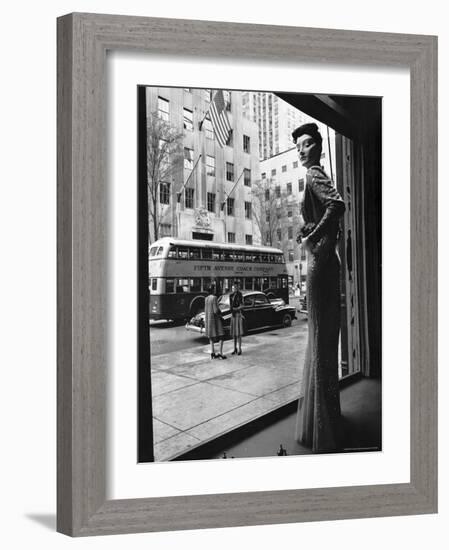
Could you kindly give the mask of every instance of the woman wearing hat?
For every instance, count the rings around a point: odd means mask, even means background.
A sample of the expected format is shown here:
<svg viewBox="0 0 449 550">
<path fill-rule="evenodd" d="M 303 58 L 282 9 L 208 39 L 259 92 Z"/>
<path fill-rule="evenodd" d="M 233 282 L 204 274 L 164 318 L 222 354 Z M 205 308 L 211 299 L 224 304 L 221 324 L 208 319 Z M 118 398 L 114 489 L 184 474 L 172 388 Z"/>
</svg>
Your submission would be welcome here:
<svg viewBox="0 0 449 550">
<path fill-rule="evenodd" d="M 211 359 L 219 358 L 220 359 L 226 359 L 226 357 L 223 353 L 224 330 L 221 312 L 218 305 L 218 301 L 215 292 L 215 286 L 211 285 L 209 289 L 209 294 L 205 300 L 205 334 L 209 339 L 211 347 Z M 218 341 L 220 348 L 219 354 L 215 354 L 214 343 Z"/>
<path fill-rule="evenodd" d="M 300 229 L 297 240 L 307 252 L 307 273 L 306 286 L 308 313 L 308 340 L 302 384 L 299 397 L 295 439 L 315 452 L 325 452 L 339 449 L 339 434 L 340 402 L 338 382 L 338 350 L 340 323 L 340 292 L 339 288 L 340 268 L 340 261 L 337 250 L 337 243 L 339 231 L 339 220 L 345 210 L 344 202 L 320 164 L 322 148 L 322 138 L 315 123 L 308 123 L 297 128 L 292 134 L 301 164 L 307 168 L 306 182 L 301 209 L 304 226 Z"/>
</svg>

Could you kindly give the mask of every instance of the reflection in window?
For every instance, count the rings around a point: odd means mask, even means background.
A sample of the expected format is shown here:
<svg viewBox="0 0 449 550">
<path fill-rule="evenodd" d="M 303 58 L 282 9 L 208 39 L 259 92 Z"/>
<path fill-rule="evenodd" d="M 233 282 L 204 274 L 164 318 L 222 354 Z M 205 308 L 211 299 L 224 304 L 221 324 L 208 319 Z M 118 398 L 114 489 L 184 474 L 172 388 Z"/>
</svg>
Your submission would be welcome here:
<svg viewBox="0 0 449 550">
<path fill-rule="evenodd" d="M 201 278 L 197 277 L 199 278 L 194 278 L 190 279 L 190 292 L 200 292 L 201 290 Z"/>
<path fill-rule="evenodd" d="M 176 279 L 176 293 L 188 293 L 189 291 L 189 283 L 188 279 Z"/>
<path fill-rule="evenodd" d="M 175 280 L 173 279 L 166 279 L 166 283 L 165 288 L 166 293 L 174 293 L 175 289 Z"/>
</svg>

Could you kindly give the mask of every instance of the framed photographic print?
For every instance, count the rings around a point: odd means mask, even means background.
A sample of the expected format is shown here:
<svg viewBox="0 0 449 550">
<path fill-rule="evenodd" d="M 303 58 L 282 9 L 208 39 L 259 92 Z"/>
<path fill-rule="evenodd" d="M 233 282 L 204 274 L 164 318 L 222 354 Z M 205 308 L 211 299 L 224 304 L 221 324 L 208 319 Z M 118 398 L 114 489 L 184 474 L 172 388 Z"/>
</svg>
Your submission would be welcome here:
<svg viewBox="0 0 449 550">
<path fill-rule="evenodd" d="M 58 530 L 74 536 L 424 513 L 436 512 L 436 130 L 436 37 L 71 13 L 58 22 Z"/>
</svg>

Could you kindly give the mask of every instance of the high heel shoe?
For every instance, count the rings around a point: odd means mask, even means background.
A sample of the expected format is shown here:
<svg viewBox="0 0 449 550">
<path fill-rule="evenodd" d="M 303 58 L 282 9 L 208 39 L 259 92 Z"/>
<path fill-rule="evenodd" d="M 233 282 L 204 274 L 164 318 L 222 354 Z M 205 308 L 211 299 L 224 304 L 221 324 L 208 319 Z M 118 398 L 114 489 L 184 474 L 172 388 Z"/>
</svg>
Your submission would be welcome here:
<svg viewBox="0 0 449 550">
<path fill-rule="evenodd" d="M 236 355 L 238 353 L 237 349 L 234 349 L 233 353 L 232 351 L 232 355 Z"/>
<path fill-rule="evenodd" d="M 211 359 L 213 359 L 217 358 L 217 355 L 215 353 L 211 353 Z"/>
<path fill-rule="evenodd" d="M 242 350 L 239 350 L 238 353 L 238 355 L 241 355 L 242 354 Z"/>
<path fill-rule="evenodd" d="M 217 358 L 224 360 L 228 358 L 224 355 L 220 353 L 216 355 L 216 359 Z"/>
</svg>

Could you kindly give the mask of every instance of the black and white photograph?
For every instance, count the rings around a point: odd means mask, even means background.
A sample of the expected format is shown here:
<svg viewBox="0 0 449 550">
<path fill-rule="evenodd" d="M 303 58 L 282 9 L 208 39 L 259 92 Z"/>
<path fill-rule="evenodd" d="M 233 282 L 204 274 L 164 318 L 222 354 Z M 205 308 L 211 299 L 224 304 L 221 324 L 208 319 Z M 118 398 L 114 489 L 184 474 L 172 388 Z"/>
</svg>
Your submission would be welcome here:
<svg viewBox="0 0 449 550">
<path fill-rule="evenodd" d="M 230 459 L 324 453 L 381 451 L 381 98 L 219 89 L 138 86 L 139 130 L 140 288 L 139 294 L 140 318 L 139 457 L 141 462 L 204 459 Z"/>
</svg>

